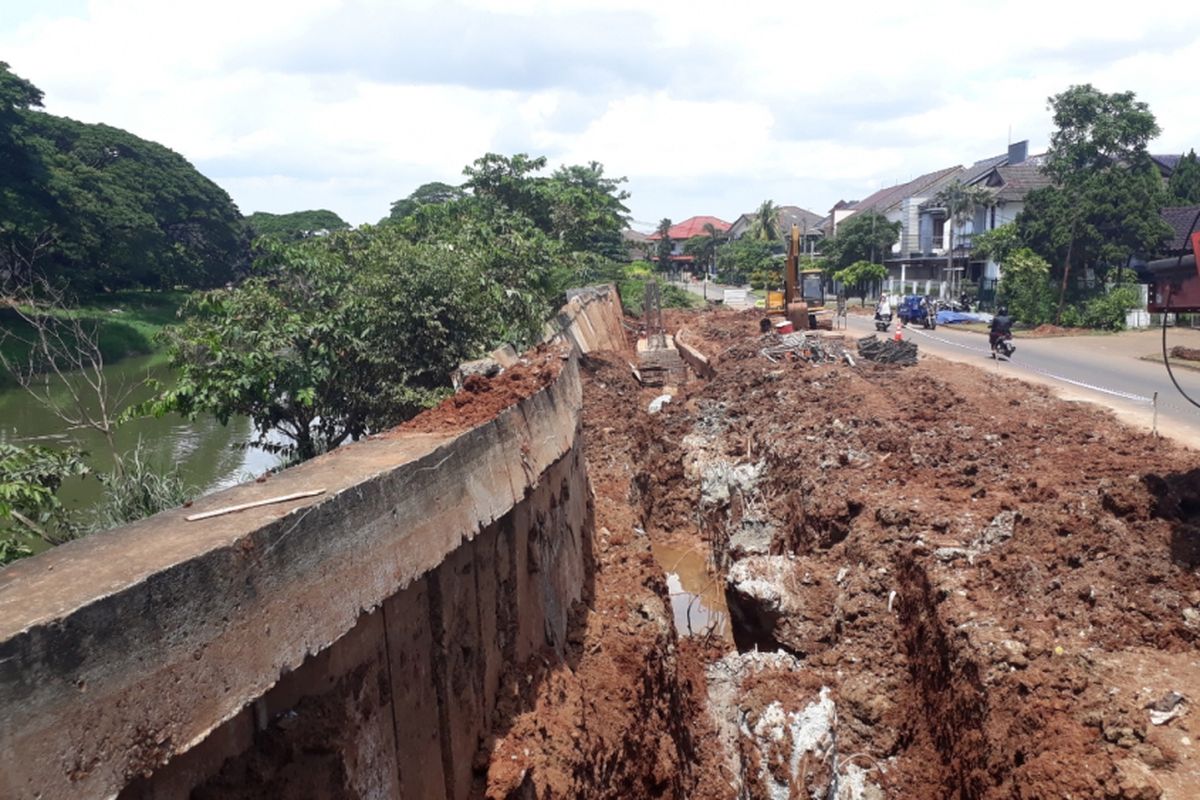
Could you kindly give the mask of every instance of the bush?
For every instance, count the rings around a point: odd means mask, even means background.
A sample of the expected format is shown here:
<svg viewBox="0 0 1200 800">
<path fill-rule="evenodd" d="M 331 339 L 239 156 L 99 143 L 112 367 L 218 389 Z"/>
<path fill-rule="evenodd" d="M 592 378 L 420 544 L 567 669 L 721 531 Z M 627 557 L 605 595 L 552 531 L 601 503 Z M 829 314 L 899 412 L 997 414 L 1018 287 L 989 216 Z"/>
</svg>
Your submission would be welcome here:
<svg viewBox="0 0 1200 800">
<path fill-rule="evenodd" d="M 624 312 L 637 316 L 642 316 L 646 283 L 652 276 L 652 267 L 646 262 L 637 261 L 625 266 L 623 278 L 617 284 Z M 662 308 L 690 308 L 699 305 L 701 300 L 690 292 L 677 286 L 660 281 L 659 285 Z"/>
<path fill-rule="evenodd" d="M 1000 303 L 1007 305 L 1011 316 L 1023 323 L 1034 326 L 1047 322 L 1054 316 L 1053 297 L 1049 283 L 1050 266 L 1045 260 L 1029 249 L 1023 248 L 1012 253 L 1005 262 L 1003 275 L 998 288 L 998 298 Z"/>
<path fill-rule="evenodd" d="M 31 543 L 39 539 L 52 546 L 75 537 L 77 532 L 57 496 L 58 489 L 67 478 L 85 476 L 88 471 L 81 452 L 74 450 L 60 452 L 38 445 L 23 447 L 0 442 L 0 565 L 32 554 Z"/>
<path fill-rule="evenodd" d="M 140 440 L 134 450 L 118 458 L 117 470 L 98 475 L 105 488 L 104 498 L 95 508 L 89 530 L 93 532 L 105 530 L 135 521 L 183 504 L 193 493 L 180 474 L 178 465 L 153 464 L 147 459 L 143 445 Z"/>
<path fill-rule="evenodd" d="M 1101 330 L 1118 331 L 1124 329 L 1127 313 L 1138 306 L 1140 301 L 1139 293 L 1135 287 L 1127 285 L 1110 288 L 1107 292 L 1090 299 L 1083 305 L 1080 315 L 1082 326 Z"/>
</svg>

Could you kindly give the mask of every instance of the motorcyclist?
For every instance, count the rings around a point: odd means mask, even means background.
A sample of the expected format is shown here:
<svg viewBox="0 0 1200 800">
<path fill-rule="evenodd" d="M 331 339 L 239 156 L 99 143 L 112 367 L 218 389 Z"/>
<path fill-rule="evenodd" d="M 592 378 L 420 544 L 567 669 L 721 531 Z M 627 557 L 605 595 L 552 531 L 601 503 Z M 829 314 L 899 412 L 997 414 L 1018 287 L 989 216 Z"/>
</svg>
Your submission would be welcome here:
<svg viewBox="0 0 1200 800">
<path fill-rule="evenodd" d="M 892 314 L 891 304 L 886 294 L 882 294 L 877 304 L 875 312 L 875 318 L 878 319 L 890 318 Z"/>
<path fill-rule="evenodd" d="M 1014 319 L 1009 315 L 1006 306 L 1000 306 L 992 319 L 989 332 L 989 343 L 992 350 L 995 350 L 998 342 L 1007 337 L 1010 337 Z"/>
</svg>

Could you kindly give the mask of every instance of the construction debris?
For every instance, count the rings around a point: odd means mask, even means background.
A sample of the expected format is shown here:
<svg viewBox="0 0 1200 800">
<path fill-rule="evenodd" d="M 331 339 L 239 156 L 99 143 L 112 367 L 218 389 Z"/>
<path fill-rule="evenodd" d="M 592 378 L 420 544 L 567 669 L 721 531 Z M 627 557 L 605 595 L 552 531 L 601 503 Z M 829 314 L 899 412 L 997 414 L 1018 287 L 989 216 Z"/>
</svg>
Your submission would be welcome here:
<svg viewBox="0 0 1200 800">
<path fill-rule="evenodd" d="M 771 361 L 799 359 L 815 363 L 840 361 L 846 358 L 845 348 L 841 337 L 827 337 L 801 332 L 793 332 L 781 335 L 767 334 L 761 338 L 769 343 L 759 351 L 761 355 Z"/>
<path fill-rule="evenodd" d="M 916 365 L 918 348 L 916 343 L 908 341 L 897 341 L 890 339 L 880 339 L 873 335 L 858 340 L 858 352 L 861 357 L 875 362 L 908 365 Z"/>
</svg>

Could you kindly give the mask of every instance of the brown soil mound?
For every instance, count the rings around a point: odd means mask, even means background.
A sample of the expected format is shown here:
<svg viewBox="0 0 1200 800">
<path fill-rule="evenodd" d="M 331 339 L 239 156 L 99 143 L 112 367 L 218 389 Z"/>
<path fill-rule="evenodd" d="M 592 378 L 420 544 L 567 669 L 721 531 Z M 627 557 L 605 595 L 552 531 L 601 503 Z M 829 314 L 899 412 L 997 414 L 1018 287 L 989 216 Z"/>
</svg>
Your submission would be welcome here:
<svg viewBox="0 0 1200 800">
<path fill-rule="evenodd" d="M 1090 329 L 1082 328 L 1074 328 L 1064 327 L 1045 323 L 1027 332 L 1027 335 L 1034 337 L 1049 337 L 1068 336 L 1087 335 L 1093 333 Z"/>
<path fill-rule="evenodd" d="M 493 378 L 471 375 L 464 381 L 463 388 L 434 407 L 392 429 L 396 432 L 445 432 L 465 430 L 493 419 L 501 412 L 535 393 L 553 381 L 561 369 L 564 353 L 558 347 L 543 345 L 525 355 L 519 363 L 508 368 Z"/>
<path fill-rule="evenodd" d="M 1173 346 L 1170 351 L 1171 357 L 1192 361 L 1200 361 L 1200 349 L 1190 348 L 1182 346 Z"/>
</svg>

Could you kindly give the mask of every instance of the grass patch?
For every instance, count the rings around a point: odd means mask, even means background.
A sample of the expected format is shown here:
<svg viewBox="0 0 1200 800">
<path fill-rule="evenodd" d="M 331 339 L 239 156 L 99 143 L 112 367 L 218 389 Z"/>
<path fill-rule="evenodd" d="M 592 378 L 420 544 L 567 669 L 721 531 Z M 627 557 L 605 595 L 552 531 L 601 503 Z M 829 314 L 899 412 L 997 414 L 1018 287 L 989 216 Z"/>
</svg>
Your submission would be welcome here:
<svg viewBox="0 0 1200 800">
<path fill-rule="evenodd" d="M 167 292 L 125 291 L 88 299 L 85 304 L 73 309 L 50 311 L 51 315 L 78 318 L 87 329 L 96 329 L 101 351 L 106 363 L 115 363 L 127 357 L 151 354 L 160 349 L 155 337 L 163 327 L 176 321 L 178 310 L 188 296 L 187 292 L 175 291 Z M 5 356 L 19 363 L 28 358 L 28 347 L 18 339 L 28 337 L 30 329 L 11 308 L 1 308 L 0 313 L 0 346 Z M 0 371 L 0 387 L 10 387 L 16 385 L 11 375 Z"/>
</svg>

